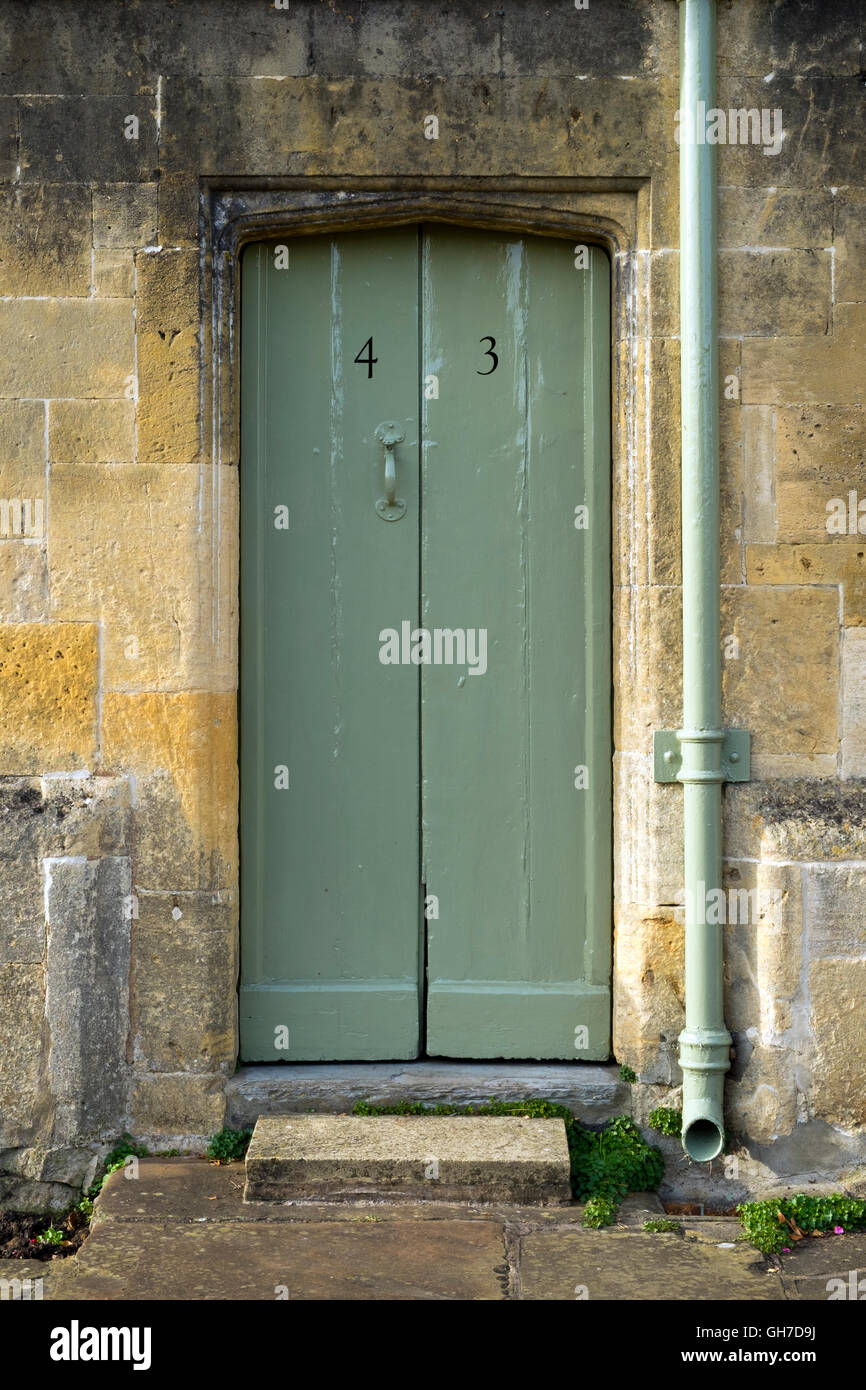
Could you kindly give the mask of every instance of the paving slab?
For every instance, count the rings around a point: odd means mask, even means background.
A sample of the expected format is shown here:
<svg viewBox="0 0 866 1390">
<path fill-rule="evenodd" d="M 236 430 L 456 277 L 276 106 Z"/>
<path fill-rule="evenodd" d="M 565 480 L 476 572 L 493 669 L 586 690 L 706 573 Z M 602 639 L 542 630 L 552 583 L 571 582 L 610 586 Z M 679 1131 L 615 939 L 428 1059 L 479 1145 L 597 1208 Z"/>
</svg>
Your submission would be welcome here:
<svg viewBox="0 0 866 1390">
<path fill-rule="evenodd" d="M 289 1299 L 316 1300 L 499 1300 L 508 1296 L 508 1266 L 501 1229 L 493 1222 L 443 1221 L 382 1222 L 358 1213 L 351 1219 L 321 1223 L 220 1222 L 195 1224 L 106 1222 L 94 1230 L 77 1255 L 77 1278 L 49 1292 L 50 1299 L 100 1300 L 235 1301 Z"/>
<path fill-rule="evenodd" d="M 366 1194 L 429 1200 L 515 1202 L 533 1204 L 570 1203 L 570 1159 L 563 1120 L 500 1117 L 299 1115 L 259 1117 L 247 1152 L 245 1202 L 277 1201 L 300 1197 L 355 1197 Z"/>
<path fill-rule="evenodd" d="M 807 1238 L 792 1245 L 790 1253 L 781 1255 L 782 1283 L 789 1298 L 828 1301 L 866 1301 L 866 1233 L 852 1233 L 838 1236 L 829 1234 L 816 1238 Z"/>
<path fill-rule="evenodd" d="M 632 1223 L 657 1213 L 654 1194 L 631 1194 L 621 1206 L 623 1224 L 599 1230 L 584 1229 L 580 1204 L 550 1206 L 372 1199 L 243 1203 L 243 1164 L 217 1166 L 198 1158 L 142 1159 L 132 1180 L 121 1169 L 109 1176 L 96 1203 L 91 1233 L 77 1255 L 48 1262 L 10 1262 L 10 1277 L 44 1274 L 43 1298 L 47 1301 L 314 1299 L 424 1300 L 657 1300 L 802 1301 L 866 1295 L 866 1233 L 804 1241 L 779 1262 L 766 1259 L 740 1238 L 742 1229 L 728 1218 L 684 1217 L 678 1234 L 646 1234 Z M 844 1290 L 827 1284 L 834 1277 L 848 1280 Z"/>
<path fill-rule="evenodd" d="M 596 1231 L 581 1229 L 536 1232 L 521 1238 L 519 1256 L 520 1298 L 529 1301 L 552 1300 L 730 1300 L 769 1301 L 784 1300 L 785 1296 L 777 1271 L 767 1272 L 767 1261 L 751 1247 L 725 1249 L 672 1234 L 646 1234 L 613 1228 Z"/>
<path fill-rule="evenodd" d="M 866 1301 L 866 1265 L 858 1269 L 854 1268 L 835 1275 L 826 1275 L 799 1277 L 792 1277 L 783 1272 L 782 1281 L 787 1297 L 793 1301 L 803 1300 L 814 1301 Z"/>
</svg>

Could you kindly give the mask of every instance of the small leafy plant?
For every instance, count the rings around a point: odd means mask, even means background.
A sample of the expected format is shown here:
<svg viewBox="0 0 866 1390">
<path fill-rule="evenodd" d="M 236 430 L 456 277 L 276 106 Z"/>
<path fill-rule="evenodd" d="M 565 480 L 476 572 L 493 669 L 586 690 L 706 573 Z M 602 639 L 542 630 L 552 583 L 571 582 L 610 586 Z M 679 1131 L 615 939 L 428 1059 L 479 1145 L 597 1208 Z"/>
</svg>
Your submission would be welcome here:
<svg viewBox="0 0 866 1390">
<path fill-rule="evenodd" d="M 248 1129 L 235 1130 L 227 1127 L 213 1135 L 205 1152 L 208 1159 L 218 1164 L 225 1164 L 235 1161 L 239 1161 L 244 1158 L 252 1136 L 252 1130 Z"/>
<path fill-rule="evenodd" d="M 592 1198 L 587 1202 L 583 1217 L 583 1225 L 592 1228 L 601 1228 L 615 1223 L 617 1214 L 617 1203 L 603 1196 L 597 1196 Z"/>
<path fill-rule="evenodd" d="M 103 1172 L 90 1186 L 87 1190 L 86 1197 L 92 1201 L 99 1194 L 105 1181 L 109 1174 L 124 1167 L 127 1159 L 131 1157 L 141 1158 L 148 1156 L 148 1149 L 142 1145 L 137 1145 L 129 1133 L 124 1132 L 121 1138 L 105 1159 Z"/>
<path fill-rule="evenodd" d="M 648 1121 L 650 1127 L 663 1134 L 670 1137 L 680 1137 L 682 1133 L 682 1115 L 681 1111 L 666 1107 L 658 1107 L 649 1112 Z"/>
<path fill-rule="evenodd" d="M 36 1242 L 41 1245 L 47 1245 L 58 1246 L 62 1244 L 65 1238 L 64 1231 L 52 1225 L 36 1237 Z"/>
<path fill-rule="evenodd" d="M 807 1236 L 822 1236 L 830 1232 L 841 1234 L 846 1231 L 866 1230 L 866 1200 L 838 1194 L 813 1196 L 799 1194 L 782 1200 L 773 1199 L 739 1204 L 737 1211 L 749 1241 L 759 1250 L 768 1254 L 775 1254 Z"/>
<path fill-rule="evenodd" d="M 622 1064 L 620 1068 L 620 1079 L 625 1083 L 630 1085 L 636 1083 L 638 1079 L 634 1070 L 626 1064 Z"/>
<path fill-rule="evenodd" d="M 655 1218 L 646 1221 L 643 1226 L 644 1231 L 650 1233 L 679 1233 L 681 1229 L 681 1225 L 678 1221 L 668 1218 Z"/>
</svg>

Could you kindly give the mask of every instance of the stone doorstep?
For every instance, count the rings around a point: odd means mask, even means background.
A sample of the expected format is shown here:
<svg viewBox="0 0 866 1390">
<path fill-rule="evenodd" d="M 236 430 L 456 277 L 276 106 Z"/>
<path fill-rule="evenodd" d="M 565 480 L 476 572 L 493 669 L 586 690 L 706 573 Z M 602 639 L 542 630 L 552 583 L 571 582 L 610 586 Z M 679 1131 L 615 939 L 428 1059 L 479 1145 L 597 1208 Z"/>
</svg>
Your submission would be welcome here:
<svg viewBox="0 0 866 1390">
<path fill-rule="evenodd" d="M 302 1198 L 346 1199 L 379 1196 L 449 1201 L 510 1202 L 532 1205 L 559 1205 L 571 1201 L 569 1154 L 564 1121 L 516 1117 L 299 1115 L 258 1117 L 246 1158 L 245 1202 L 280 1201 Z"/>
<path fill-rule="evenodd" d="M 405 1101 L 433 1105 L 479 1106 L 492 1100 L 515 1101 L 542 1099 L 564 1104 L 586 1125 L 600 1127 L 614 1116 L 631 1112 L 631 1088 L 620 1079 L 618 1065 L 583 1063 L 464 1062 L 443 1060 L 402 1062 L 245 1064 L 229 1081 L 226 1089 L 227 1112 L 226 1123 L 235 1128 L 251 1128 L 260 1116 L 299 1113 L 349 1113 L 359 1100 L 383 1107 Z"/>
</svg>

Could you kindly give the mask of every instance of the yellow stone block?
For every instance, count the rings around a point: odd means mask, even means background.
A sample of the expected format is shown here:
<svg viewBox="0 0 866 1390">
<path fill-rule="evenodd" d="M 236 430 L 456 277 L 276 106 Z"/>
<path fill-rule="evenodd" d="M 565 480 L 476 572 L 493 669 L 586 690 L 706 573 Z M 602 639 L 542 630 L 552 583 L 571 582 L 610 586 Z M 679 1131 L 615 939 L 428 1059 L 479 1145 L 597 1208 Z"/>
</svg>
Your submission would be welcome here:
<svg viewBox="0 0 866 1390">
<path fill-rule="evenodd" d="M 235 681 L 232 649 L 218 650 L 213 640 L 212 550 L 208 516 L 200 529 L 200 478 L 198 466 L 69 464 L 52 470 L 49 550 L 54 617 L 99 620 L 104 624 L 103 669 L 106 690 L 231 688 Z"/>
<path fill-rule="evenodd" d="M 849 405 L 866 404 L 866 304 L 837 304 L 834 311 L 833 331 L 825 335 L 782 338 L 773 337 L 746 339 L 743 343 L 743 369 L 742 396 L 744 403 L 794 405 L 811 403 Z"/>
<path fill-rule="evenodd" d="M 44 535 L 46 474 L 45 453 L 45 404 L 40 401 L 19 401 L 1 400 L 0 405 L 0 541 L 26 537 L 37 540 Z"/>
<path fill-rule="evenodd" d="M 866 414 L 859 407 L 811 406 L 775 411 L 776 489 L 779 539 L 789 541 L 825 540 L 833 537 L 827 529 L 829 501 L 843 499 L 847 511 L 849 491 L 859 489 L 860 496 L 866 496 L 866 484 L 863 477 L 863 442 L 866 435 Z M 754 536 L 755 540 L 769 538 Z"/>
<path fill-rule="evenodd" d="M 723 679 L 723 719 L 726 726 L 750 729 L 755 755 L 836 753 L 838 732 L 839 648 L 838 597 L 834 590 L 740 586 L 722 589 Z"/>
<path fill-rule="evenodd" d="M 828 537 L 821 543 L 807 544 L 753 545 L 746 548 L 747 583 L 755 584 L 841 585 L 843 598 L 842 617 L 843 626 L 866 626 L 866 537 Z"/>
<path fill-rule="evenodd" d="M 102 759 L 104 768 L 118 774 L 131 773 L 136 777 L 137 797 L 134 875 L 137 886 L 149 889 L 180 890 L 231 887 L 237 879 L 237 824 L 238 792 L 236 695 L 195 692 L 168 694 L 149 692 L 138 694 L 106 693 L 102 703 Z"/>
<path fill-rule="evenodd" d="M 134 256 L 131 250 L 107 248 L 94 250 L 93 263 L 94 294 L 101 298 L 133 298 L 135 290 L 135 271 Z"/>
<path fill-rule="evenodd" d="M 48 600 L 47 565 L 44 544 L 35 542 L 3 540 L 0 544 L 0 623 L 25 623 L 42 621 L 46 617 Z"/>
<path fill-rule="evenodd" d="M 133 317 L 131 300 L 95 300 L 83 299 L 19 300 L 0 300 L 0 397 L 120 397 L 132 394 L 133 344 Z"/>
<path fill-rule="evenodd" d="M 86 296 L 90 291 L 91 229 L 90 189 L 84 184 L 63 185 L 35 182 L 28 186 L 10 185 L 0 200 L 0 296 Z"/>
<path fill-rule="evenodd" d="M 132 461 L 134 454 L 134 403 L 130 400 L 61 400 L 50 404 L 49 438 L 50 456 L 53 463 L 61 464 Z"/>
<path fill-rule="evenodd" d="M 0 626 L 0 682 L 4 695 L 0 708 L 0 773 L 5 775 L 93 769 L 96 759 L 98 672 L 98 629 L 91 623 L 22 623 Z"/>
<path fill-rule="evenodd" d="M 190 248 L 156 253 L 141 253 L 136 256 L 137 286 L 136 301 L 139 399 L 138 404 L 139 457 L 158 462 L 190 462 L 198 459 L 200 447 L 198 252 Z"/>
</svg>

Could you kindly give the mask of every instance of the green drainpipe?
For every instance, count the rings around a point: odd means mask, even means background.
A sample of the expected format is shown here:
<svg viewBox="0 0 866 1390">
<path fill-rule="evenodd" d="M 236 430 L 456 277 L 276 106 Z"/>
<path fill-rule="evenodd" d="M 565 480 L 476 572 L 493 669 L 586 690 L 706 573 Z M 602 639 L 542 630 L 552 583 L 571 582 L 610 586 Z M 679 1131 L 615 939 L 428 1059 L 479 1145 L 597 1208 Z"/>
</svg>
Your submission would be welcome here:
<svg viewBox="0 0 866 1390">
<path fill-rule="evenodd" d="M 682 421 L 683 729 L 655 734 L 656 780 L 682 782 L 684 795 L 685 935 L 685 1026 L 679 1038 L 683 1088 L 683 1147 L 692 1160 L 707 1161 L 719 1156 L 724 1146 L 723 1091 L 732 1042 L 723 1015 L 723 930 L 718 909 L 722 884 L 721 782 L 748 779 L 749 735 L 721 728 L 720 593 L 720 517 L 718 427 L 718 357 L 715 146 L 691 136 L 680 142 L 680 306 Z M 683 128 L 696 132 L 699 116 L 715 106 L 715 0 L 680 0 L 680 105 Z"/>
</svg>

